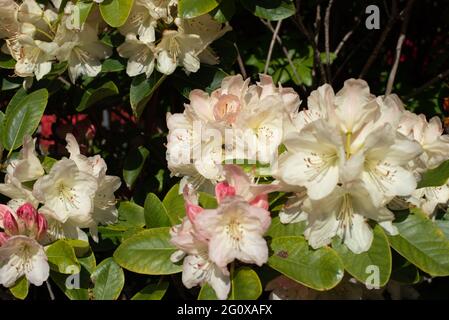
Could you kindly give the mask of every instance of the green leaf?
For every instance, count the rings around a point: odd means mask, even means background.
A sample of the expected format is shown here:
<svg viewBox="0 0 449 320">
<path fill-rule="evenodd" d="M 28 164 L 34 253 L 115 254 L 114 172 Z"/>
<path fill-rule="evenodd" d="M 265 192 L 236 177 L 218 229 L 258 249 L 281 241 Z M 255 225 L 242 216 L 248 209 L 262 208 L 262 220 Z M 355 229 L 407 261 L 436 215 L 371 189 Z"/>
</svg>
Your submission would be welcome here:
<svg viewBox="0 0 449 320">
<path fill-rule="evenodd" d="M 389 236 L 390 245 L 401 255 L 422 270 L 433 276 L 445 276 L 449 275 L 449 242 L 441 230 L 424 214 L 414 209 L 405 220 L 393 224 L 399 229 L 399 235 L 395 236 Z"/>
<path fill-rule="evenodd" d="M 259 277 L 255 271 L 248 267 L 242 267 L 233 272 L 231 283 L 231 291 L 228 300 L 257 300 L 262 293 L 262 286 Z"/>
<path fill-rule="evenodd" d="M 46 252 L 49 264 L 52 269 L 60 273 L 67 274 L 75 274 L 80 272 L 80 267 L 79 263 L 75 254 L 74 248 L 64 240 L 59 240 L 46 247 Z"/>
<path fill-rule="evenodd" d="M 197 17 L 207 13 L 216 8 L 220 3 L 216 0 L 179 0 L 178 5 L 178 13 L 182 18 L 189 19 Z M 226 0 L 224 1 L 230 1 Z"/>
<path fill-rule="evenodd" d="M 208 193 L 204 192 L 199 192 L 199 203 L 202 208 L 207 209 L 213 209 L 217 208 L 218 204 L 216 198 L 212 195 Z"/>
<path fill-rule="evenodd" d="M 42 162 L 42 166 L 47 174 L 48 174 L 53 166 L 57 161 L 57 160 L 51 157 L 47 156 L 45 156 Z"/>
<path fill-rule="evenodd" d="M 151 98 L 155 91 L 162 83 L 167 76 L 154 71 L 148 79 L 145 75 L 140 75 L 133 78 L 130 89 L 130 101 L 131 107 L 135 116 L 139 118 L 145 108 L 147 103 Z"/>
<path fill-rule="evenodd" d="M 133 202 L 128 201 L 124 201 L 119 203 L 118 211 L 119 223 L 118 225 L 123 226 L 127 228 L 132 227 L 144 227 L 145 225 L 144 208 L 140 206 Z"/>
<path fill-rule="evenodd" d="M 80 112 L 105 99 L 106 98 L 117 95 L 119 94 L 119 90 L 113 81 L 109 81 L 98 86 L 90 87 L 84 91 L 80 102 L 76 109 L 76 110 Z"/>
<path fill-rule="evenodd" d="M 124 162 L 123 173 L 123 177 L 128 188 L 132 188 L 136 180 L 140 174 L 144 166 L 145 162 L 149 155 L 149 151 L 145 147 L 141 146 L 136 149 L 130 151 L 126 157 Z"/>
<path fill-rule="evenodd" d="M 71 300 L 89 300 L 89 292 L 90 276 L 88 272 L 85 268 L 81 268 L 81 272 L 77 274 L 72 275 L 68 275 L 59 273 L 52 271 L 50 274 L 51 279 L 55 282 L 59 289 Z"/>
<path fill-rule="evenodd" d="M 96 266 L 96 261 L 95 254 L 90 249 L 89 254 L 88 254 L 82 257 L 78 257 L 78 260 L 81 266 L 85 268 L 88 272 L 90 275 L 94 271 L 97 265 Z"/>
<path fill-rule="evenodd" d="M 149 193 L 146 198 L 144 206 L 145 214 L 145 220 L 147 228 L 170 227 L 172 224 L 170 217 L 164 205 L 155 194 Z M 172 223 L 176 225 L 176 222 Z"/>
<path fill-rule="evenodd" d="M 21 87 L 23 81 L 21 77 L 15 77 L 11 78 L 5 77 L 2 80 L 1 87 L 1 91 L 6 91 L 16 89 Z"/>
<path fill-rule="evenodd" d="M 23 276 L 18 280 L 17 280 L 14 286 L 10 288 L 9 289 L 11 293 L 14 297 L 18 299 L 23 300 L 28 296 L 29 288 L 29 283 L 25 276 Z"/>
<path fill-rule="evenodd" d="M 449 178 L 449 160 L 447 160 L 439 165 L 437 168 L 431 169 L 424 173 L 422 178 L 419 182 L 418 184 L 418 188 L 431 187 L 440 186 L 446 184 Z"/>
<path fill-rule="evenodd" d="M 123 25 L 126 21 L 131 11 L 133 4 L 134 0 L 105 0 L 99 5 L 101 14 L 104 20 L 112 27 L 117 28 Z"/>
<path fill-rule="evenodd" d="M 75 5 L 75 6 L 79 8 L 79 25 L 81 26 L 84 24 L 88 17 L 91 11 L 93 4 L 93 2 L 79 1 L 77 1 Z"/>
<path fill-rule="evenodd" d="M 16 61 L 10 56 L 0 52 L 0 68 L 5 69 L 14 69 Z"/>
<path fill-rule="evenodd" d="M 182 266 L 171 262 L 170 257 L 177 249 L 174 245 L 170 243 L 170 237 L 169 232 L 170 228 L 156 228 L 143 231 L 125 240 L 117 249 L 114 253 L 114 258 L 117 263 L 124 268 L 133 272 L 144 274 L 154 275 L 171 274 L 181 272 Z"/>
<path fill-rule="evenodd" d="M 125 281 L 124 273 L 121 267 L 111 257 L 104 260 L 98 265 L 94 271 L 91 276 L 92 282 L 94 283 L 93 294 L 95 300 L 115 300 L 119 297 L 124 285 Z"/>
<path fill-rule="evenodd" d="M 169 286 L 169 282 L 165 281 L 163 281 L 163 282 L 155 284 L 150 284 L 140 291 L 133 296 L 131 300 L 161 300 L 165 294 Z"/>
<path fill-rule="evenodd" d="M 119 72 L 125 70 L 125 65 L 123 59 L 120 59 L 110 58 L 104 61 L 103 60 L 101 72 L 103 73 L 114 72 Z"/>
<path fill-rule="evenodd" d="M 163 199 L 163 203 L 173 224 L 177 224 L 181 223 L 186 214 L 185 211 L 184 201 L 183 197 L 179 192 L 179 184 L 175 184 L 169 191 Z"/>
<path fill-rule="evenodd" d="M 340 239 L 335 239 L 332 244 L 332 248 L 338 253 L 347 271 L 360 282 L 370 284 L 369 277 L 373 275 L 373 271 L 372 266 L 378 267 L 379 273 L 379 286 L 383 286 L 386 285 L 390 277 L 392 266 L 392 257 L 388 239 L 383 230 L 379 225 L 376 225 L 373 231 L 373 241 L 369 250 L 360 254 L 355 254 L 351 251 L 342 243 Z"/>
<path fill-rule="evenodd" d="M 209 284 L 205 283 L 206 284 L 202 285 L 198 296 L 197 299 L 200 300 L 218 300 L 214 290 Z"/>
<path fill-rule="evenodd" d="M 301 222 L 285 224 L 281 223 L 280 218 L 277 216 L 272 219 L 271 224 L 266 234 L 266 235 L 271 237 L 274 238 L 288 236 L 300 236 L 303 234 L 306 227 L 306 223 L 305 222 Z"/>
<path fill-rule="evenodd" d="M 24 91 L 19 90 L 7 106 L 4 121 L 4 128 L 2 135 L 3 146 L 8 150 L 13 150 L 21 146 L 25 135 L 32 135 L 37 128 L 44 112 L 48 99 L 48 93 L 46 89 L 41 89 L 24 96 Z"/>
<path fill-rule="evenodd" d="M 271 248 L 273 252 L 268 261 L 268 265 L 274 269 L 282 273 L 288 277 L 308 287 L 318 290 L 328 290 L 336 286 L 342 280 L 344 273 L 344 268 L 342 263 L 337 254 L 332 249 L 325 247 L 315 250 L 309 248 L 306 240 L 302 237 L 289 236 L 285 237 L 274 238 L 271 243 Z"/>
<path fill-rule="evenodd" d="M 242 5 L 248 10 L 256 16 L 261 18 L 270 20 L 275 21 L 287 18 L 295 14 L 296 10 L 294 5 L 292 1 L 286 0 L 241 0 Z"/>
<path fill-rule="evenodd" d="M 236 9 L 234 0 L 228 0 L 224 1 L 221 1 L 219 5 L 214 11 L 213 16 L 215 20 L 221 23 L 224 23 L 230 20 L 234 14 Z"/>
</svg>

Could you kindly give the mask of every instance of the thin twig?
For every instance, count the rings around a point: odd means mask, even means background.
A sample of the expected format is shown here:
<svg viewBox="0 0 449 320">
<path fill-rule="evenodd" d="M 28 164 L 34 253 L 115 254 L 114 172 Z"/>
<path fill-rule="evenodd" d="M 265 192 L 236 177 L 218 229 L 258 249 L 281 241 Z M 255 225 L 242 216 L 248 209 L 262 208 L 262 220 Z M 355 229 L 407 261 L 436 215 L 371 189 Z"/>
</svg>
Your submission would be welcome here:
<svg viewBox="0 0 449 320">
<path fill-rule="evenodd" d="M 276 40 L 281 47 L 284 54 L 290 66 L 291 67 L 296 80 L 298 83 L 302 81 L 291 58 L 287 48 L 284 45 L 281 38 L 277 34 L 276 36 Z M 265 21 L 262 19 L 260 19 L 263 24 L 274 34 L 275 30 L 269 21 Z M 300 87 L 304 94 L 307 90 L 302 86 L 300 86 Z"/>
<path fill-rule="evenodd" d="M 241 73 L 243 78 L 246 79 L 247 77 L 247 73 L 245 68 L 244 63 L 237 45 L 234 42 L 234 46 L 236 50 L 237 54 L 237 61 L 239 66 L 240 72 Z"/>
<path fill-rule="evenodd" d="M 274 45 L 276 41 L 276 38 L 279 32 L 282 22 L 282 20 L 279 20 L 273 33 L 273 35 L 270 44 L 266 61 L 264 70 L 264 74 L 267 74 L 271 58 Z"/>
<path fill-rule="evenodd" d="M 390 18 L 387 23 L 387 24 L 383 30 L 381 35 L 375 47 L 364 66 L 363 67 L 361 72 L 359 76 L 359 78 L 363 78 L 367 73 L 373 63 L 377 57 L 381 49 L 383 44 L 387 37 L 395 22 L 397 18 L 397 0 L 393 0 L 392 3 L 392 11 L 390 17 Z"/>
<path fill-rule="evenodd" d="M 412 92 L 404 97 L 406 99 L 408 99 L 422 92 L 435 83 L 448 77 L 449 77 L 449 69 L 446 70 L 440 73 L 425 83 L 421 86 L 417 88 L 412 90 Z"/>
<path fill-rule="evenodd" d="M 49 281 L 45 281 L 46 283 L 47 289 L 51 300 L 55 300 L 55 297 L 50 284 Z"/>
<path fill-rule="evenodd" d="M 297 24 L 301 32 L 305 35 L 307 39 L 310 43 L 314 52 L 314 64 L 318 64 L 321 76 L 322 83 L 327 81 L 326 80 L 326 75 L 324 67 L 321 61 L 320 54 L 318 47 L 315 43 L 313 38 L 310 33 L 305 26 L 302 18 L 300 14 L 300 10 L 301 0 L 297 0 L 296 20 L 294 20 Z"/>
<path fill-rule="evenodd" d="M 325 42 L 326 62 L 326 71 L 327 79 L 331 79 L 330 68 L 330 54 L 329 33 L 330 15 L 332 4 L 333 6 L 333 0 L 329 0 L 328 6 L 327 6 L 325 14 L 324 26 L 325 28 Z"/>
<path fill-rule="evenodd" d="M 410 17 L 411 11 L 414 1 L 415 0 L 409 0 L 404 11 L 404 17 L 403 22 L 401 28 L 400 35 L 397 42 L 396 49 L 396 53 L 395 60 L 390 73 L 387 84 L 385 95 L 389 95 L 392 91 L 393 86 L 397 71 L 400 59 L 402 46 L 405 39 L 406 35 L 407 28 Z"/>
<path fill-rule="evenodd" d="M 321 6 L 318 4 L 316 8 L 316 16 L 314 24 L 315 32 L 314 41 L 316 46 L 318 46 L 319 40 L 320 31 L 321 21 Z"/>
<path fill-rule="evenodd" d="M 336 57 L 339 53 L 345 44 L 357 28 L 360 23 L 361 20 L 359 16 L 354 19 L 356 23 L 353 28 L 346 33 L 340 42 L 337 46 L 334 52 Z"/>
</svg>

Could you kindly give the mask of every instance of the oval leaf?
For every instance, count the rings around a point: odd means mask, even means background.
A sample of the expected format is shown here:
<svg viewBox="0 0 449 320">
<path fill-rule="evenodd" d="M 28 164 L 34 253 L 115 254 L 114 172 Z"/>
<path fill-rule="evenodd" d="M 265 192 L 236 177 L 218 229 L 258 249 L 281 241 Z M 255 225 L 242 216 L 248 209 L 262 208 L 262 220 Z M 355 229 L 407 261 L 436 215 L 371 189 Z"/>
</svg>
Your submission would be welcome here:
<svg viewBox="0 0 449 320">
<path fill-rule="evenodd" d="M 9 289 L 11 293 L 14 297 L 18 299 L 23 300 L 28 296 L 29 288 L 29 283 L 25 276 L 23 276 L 17 281 L 16 281 L 15 285 Z"/>
<path fill-rule="evenodd" d="M 244 7 L 251 12 L 256 16 L 261 18 L 274 21 L 284 19 L 289 17 L 295 14 L 296 10 L 294 5 L 292 1 L 288 0 L 241 0 Z"/>
<path fill-rule="evenodd" d="M 415 210 L 409 214 L 405 220 L 393 224 L 399 229 L 399 235 L 395 236 L 389 236 L 391 246 L 400 254 L 419 268 L 433 276 L 445 276 L 449 275 L 449 242 L 441 230 L 436 226 L 434 222 L 429 219 L 422 213 L 417 210 Z"/>
<path fill-rule="evenodd" d="M 273 252 L 268 261 L 268 265 L 274 269 L 282 273 L 288 277 L 308 287 L 318 290 L 328 290 L 336 286 L 342 280 L 344 273 L 344 268 L 342 263 L 337 254 L 332 249 L 325 247 L 315 250 L 309 248 L 307 241 L 302 237 L 289 236 L 285 237 L 274 238 L 271 243 L 271 248 Z"/>
<path fill-rule="evenodd" d="M 179 0 L 178 5 L 178 9 L 179 15 L 183 18 L 187 19 L 194 18 L 207 13 L 216 8 L 220 3 L 216 0 Z M 225 1 L 231 1 L 227 0 Z"/>
<path fill-rule="evenodd" d="M 112 27 L 116 28 L 122 26 L 126 21 L 130 13 L 134 0 L 105 0 L 99 5 L 101 14 L 105 21 Z"/>
<path fill-rule="evenodd" d="M 169 282 L 165 281 L 162 282 L 157 284 L 151 284 L 147 286 L 143 289 L 134 295 L 131 300 L 161 300 L 165 294 L 169 286 Z"/>
<path fill-rule="evenodd" d="M 174 225 L 179 224 L 185 216 L 185 209 L 183 196 L 179 192 L 179 184 L 175 184 L 169 191 L 163 199 L 163 203 L 167 211 L 170 218 Z"/>
<path fill-rule="evenodd" d="M 80 272 L 80 267 L 79 263 L 75 254 L 74 248 L 68 244 L 65 240 L 59 240 L 46 247 L 46 253 L 48 260 L 51 269 L 64 274 L 75 274 Z"/>
<path fill-rule="evenodd" d="M 167 75 L 163 75 L 157 72 L 153 72 L 148 79 L 144 75 L 140 75 L 134 78 L 133 78 L 130 89 L 130 101 L 131 107 L 135 116 L 139 118 L 145 108 L 147 103 L 151 98 L 156 89 L 160 86 L 165 79 Z"/>
<path fill-rule="evenodd" d="M 119 94 L 119 90 L 113 81 L 109 81 L 98 86 L 93 87 L 89 87 L 83 94 L 80 102 L 76 110 L 78 111 L 82 111 L 90 107 L 100 101 L 106 98 L 117 95 Z"/>
<path fill-rule="evenodd" d="M 424 173 L 422 178 L 419 182 L 418 184 L 418 188 L 430 187 L 441 186 L 447 183 L 447 182 L 449 178 L 449 160 L 447 160 L 439 165 L 437 168 L 431 169 Z"/>
<path fill-rule="evenodd" d="M 100 263 L 92 274 L 91 277 L 92 281 L 94 284 L 93 292 L 95 300 L 115 300 L 119 297 L 124 285 L 125 280 L 124 273 L 121 267 L 111 258 L 107 258 Z"/>
<path fill-rule="evenodd" d="M 32 135 L 38 126 L 44 112 L 48 99 L 48 93 L 46 89 L 41 89 L 25 95 L 24 91 L 19 90 L 10 102 L 6 110 L 2 135 L 3 145 L 6 150 L 13 150 L 21 146 L 25 135 Z"/>
<path fill-rule="evenodd" d="M 143 168 L 145 162 L 149 155 L 149 151 L 145 147 L 141 146 L 140 147 L 129 152 L 129 153 L 125 159 L 124 164 L 123 173 L 123 177 L 125 181 L 128 188 L 132 188 L 136 180 L 140 174 Z"/>
<path fill-rule="evenodd" d="M 262 286 L 259 277 L 255 271 L 248 267 L 243 267 L 238 269 L 233 273 L 231 281 L 231 291 L 228 300 L 256 300 L 262 293 Z"/>
<path fill-rule="evenodd" d="M 177 249 L 170 241 L 169 228 L 156 228 L 143 231 L 125 240 L 117 249 L 114 253 L 114 258 L 117 263 L 124 268 L 133 272 L 144 274 L 154 275 L 171 274 L 181 272 L 182 266 L 171 263 L 170 257 Z"/>
<path fill-rule="evenodd" d="M 169 227 L 172 225 L 167 210 L 163 204 L 155 194 L 149 193 L 146 198 L 144 206 L 145 214 L 145 218 L 146 226 L 149 228 L 165 227 Z"/>
</svg>

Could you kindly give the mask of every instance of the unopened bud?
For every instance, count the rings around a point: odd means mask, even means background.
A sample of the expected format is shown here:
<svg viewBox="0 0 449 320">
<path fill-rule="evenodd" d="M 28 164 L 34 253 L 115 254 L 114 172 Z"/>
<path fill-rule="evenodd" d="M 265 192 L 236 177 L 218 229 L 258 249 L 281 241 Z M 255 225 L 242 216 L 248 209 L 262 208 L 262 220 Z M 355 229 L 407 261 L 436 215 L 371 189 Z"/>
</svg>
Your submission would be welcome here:
<svg viewBox="0 0 449 320">
<path fill-rule="evenodd" d="M 16 235 L 20 234 L 19 229 L 19 227 L 16 219 L 11 212 L 10 213 L 9 211 L 4 214 L 3 219 L 4 231 L 5 229 L 6 234 L 11 235 Z"/>
</svg>

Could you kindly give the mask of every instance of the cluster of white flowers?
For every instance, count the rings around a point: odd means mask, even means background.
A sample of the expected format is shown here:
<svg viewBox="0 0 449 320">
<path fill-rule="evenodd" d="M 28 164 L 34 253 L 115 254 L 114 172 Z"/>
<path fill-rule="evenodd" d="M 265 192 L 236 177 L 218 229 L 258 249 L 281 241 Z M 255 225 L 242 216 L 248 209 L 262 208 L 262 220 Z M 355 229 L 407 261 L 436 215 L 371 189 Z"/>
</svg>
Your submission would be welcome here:
<svg viewBox="0 0 449 320">
<path fill-rule="evenodd" d="M 112 48 L 98 39 L 98 32 L 104 29 L 104 23 L 100 17 L 98 7 L 94 6 L 85 21 L 80 21 L 80 8 L 69 1 L 65 3 L 61 14 L 60 6 L 65 2 L 54 0 L 45 6 L 33 0 L 24 0 L 19 4 L 12 0 L 0 0 L 0 39 L 5 39 L 6 43 L 2 48 L 3 52 L 9 54 L 16 60 L 15 73 L 22 77 L 35 77 L 40 80 L 51 71 L 53 61 L 67 62 L 70 79 L 74 82 L 81 76 L 94 77 L 100 73 L 102 66 L 101 61 L 112 55 Z M 117 48 L 119 55 L 128 58 L 127 72 L 131 77 L 144 73 L 148 76 L 152 73 L 157 59 L 157 70 L 165 74 L 171 74 L 179 64 L 187 71 L 196 72 L 200 66 L 200 60 L 205 63 L 214 64 L 219 61 L 208 45 L 229 30 L 229 26 L 224 27 L 208 15 L 189 20 L 176 18 L 177 0 L 136 0 L 128 20 L 119 30 L 126 38 L 125 42 Z M 163 24 L 162 39 L 156 39 L 156 27 Z"/>
<path fill-rule="evenodd" d="M 249 79 L 243 80 L 241 74 L 224 78 L 221 87 L 209 94 L 201 90 L 193 90 L 189 96 L 190 104 L 186 105 L 184 114 L 167 114 L 167 124 L 169 131 L 167 149 L 167 160 L 169 168 L 174 175 L 188 177 L 188 181 L 198 186 L 205 180 L 219 181 L 223 179 L 222 165 L 223 161 L 240 160 L 248 160 L 267 164 L 271 163 L 276 159 L 278 148 L 285 136 L 291 129 L 293 125 L 293 119 L 298 110 L 300 103 L 299 97 L 293 89 L 289 88 L 275 87 L 270 76 L 260 75 L 260 81 L 255 85 L 249 85 Z"/>
<path fill-rule="evenodd" d="M 26 202 L 31 204 L 35 208 L 45 217 L 48 223 L 47 237 L 43 240 L 47 243 L 64 238 L 88 241 L 88 237 L 81 228 L 89 228 L 91 236 L 97 241 L 97 224 L 108 224 L 116 222 L 118 213 L 115 205 L 116 201 L 114 193 L 120 186 L 121 182 L 119 177 L 106 175 L 107 166 L 104 160 L 98 155 L 91 157 L 87 157 L 81 154 L 77 141 L 72 134 L 67 134 L 67 149 L 71 156 L 55 162 L 47 175 L 35 152 L 35 142 L 30 137 L 26 137 L 22 149 L 18 158 L 10 161 L 4 183 L 0 185 L 0 193 L 12 199 L 8 203 L 9 207 L 14 209 Z"/>
<path fill-rule="evenodd" d="M 184 189 L 185 206 L 187 215 L 181 224 L 171 228 L 172 242 L 179 250 L 173 254 L 171 258 L 174 263 L 184 259 L 183 266 L 182 281 L 187 288 L 209 283 L 215 291 L 219 299 L 226 299 L 230 290 L 230 274 L 226 266 L 237 259 L 246 263 L 253 263 L 260 266 L 268 261 L 268 249 L 267 244 L 263 236 L 270 225 L 271 219 L 268 204 L 267 193 L 273 190 L 273 186 L 255 185 L 239 166 L 231 165 L 225 165 L 224 172 L 227 181 L 218 183 L 214 189 L 218 204 L 217 209 L 204 209 L 198 205 L 198 200 L 195 192 L 186 185 Z"/>
<path fill-rule="evenodd" d="M 391 235 L 397 234 L 397 229 L 392 223 L 395 217 L 392 208 L 416 206 L 431 216 L 438 204 L 446 204 L 449 199 L 449 185 L 417 189 L 422 174 L 449 159 L 449 136 L 444 135 L 439 118 L 433 118 L 428 123 L 423 115 L 418 116 L 406 110 L 396 95 L 374 97 L 365 81 L 353 79 L 345 81 L 343 88 L 335 94 L 331 86 L 326 84 L 313 91 L 308 98 L 308 109 L 299 111 L 300 97 L 290 88 L 275 87 L 270 77 L 262 76 L 259 83 L 251 86 L 238 75 L 225 78 L 220 88 L 209 94 L 197 89 L 190 93 L 190 102 L 182 114 L 167 114 L 168 129 L 167 160 L 172 174 L 186 178 L 181 185 L 189 191 L 186 196 L 187 219 L 172 232 L 173 242 L 185 254 L 183 278 L 187 288 L 209 281 L 219 297 L 225 297 L 228 289 L 227 264 L 235 259 L 260 265 L 266 260 L 265 242 L 261 240 L 270 219 L 267 202 L 261 201 L 262 211 L 251 206 L 252 193 L 241 206 L 234 201 L 235 190 L 258 190 L 263 194 L 274 191 L 293 193 L 279 214 L 282 223 L 306 222 L 305 237 L 313 248 L 327 247 L 336 236 L 355 254 L 369 250 L 374 236 L 368 221 L 375 221 Z M 250 178 L 234 178 L 245 174 L 237 166 L 226 164 L 226 160 L 251 159 L 256 165 L 270 163 L 270 174 L 275 180 L 270 184 L 251 185 Z M 205 180 L 214 185 L 219 207 L 215 210 L 203 210 L 191 199 Z M 231 195 L 232 201 L 222 199 L 222 194 Z M 245 242 L 248 236 L 252 241 Z"/>
<path fill-rule="evenodd" d="M 118 29 L 126 38 L 125 42 L 117 48 L 119 55 L 128 59 L 127 74 L 132 77 L 144 73 L 148 78 L 152 73 L 155 66 L 158 71 L 168 75 L 174 72 L 177 66 L 181 66 L 188 72 L 196 72 L 200 67 L 200 62 L 211 64 L 218 64 L 218 59 L 208 46 L 218 38 L 231 29 L 229 25 L 223 26 L 207 14 L 188 20 L 177 17 L 177 0 L 136 0 L 126 24 Z M 159 22 L 163 22 L 167 27 L 162 31 L 160 40 L 156 38 L 156 28 Z"/>
</svg>

